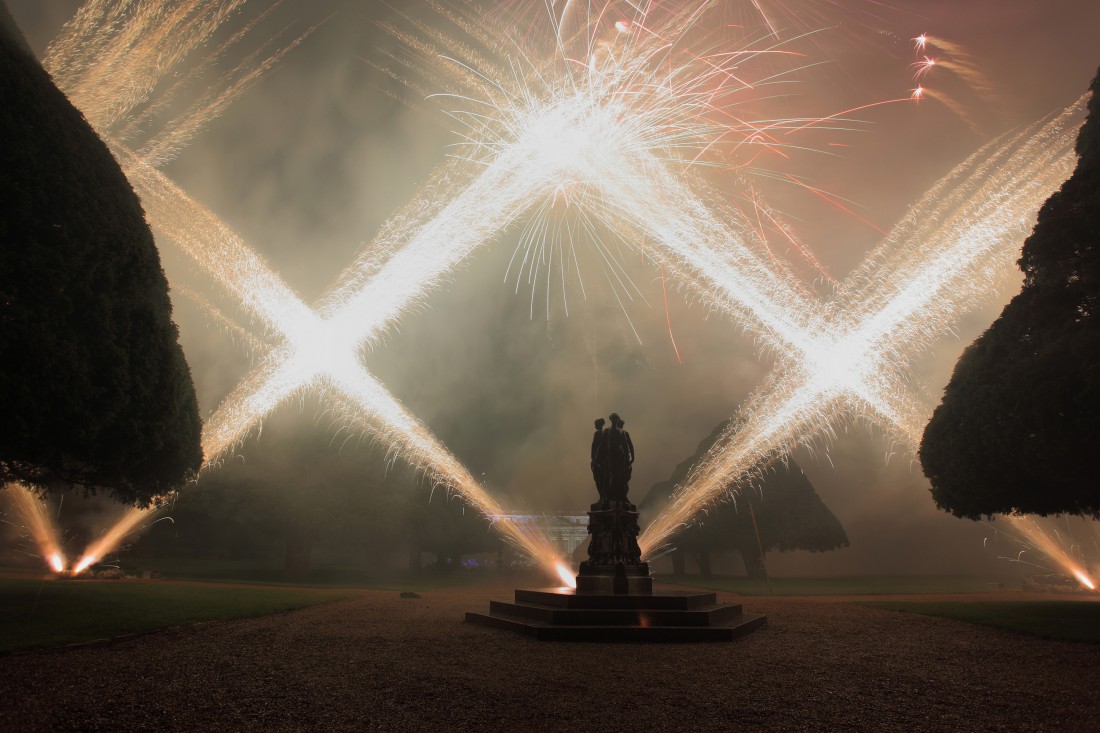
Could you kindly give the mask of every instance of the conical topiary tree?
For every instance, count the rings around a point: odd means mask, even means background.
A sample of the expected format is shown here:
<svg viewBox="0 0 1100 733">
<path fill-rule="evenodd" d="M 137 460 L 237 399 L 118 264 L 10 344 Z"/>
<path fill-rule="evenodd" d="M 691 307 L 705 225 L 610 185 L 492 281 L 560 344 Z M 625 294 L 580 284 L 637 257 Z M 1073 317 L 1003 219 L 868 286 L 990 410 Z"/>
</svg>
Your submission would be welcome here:
<svg viewBox="0 0 1100 733">
<path fill-rule="evenodd" d="M 1077 139 L 1078 166 L 1069 180 L 1042 206 L 1035 229 L 1025 243 L 1019 264 L 1025 275 L 1023 287 L 988 330 L 964 352 L 924 435 L 919 454 L 937 506 L 956 515 L 975 519 L 997 513 L 1070 513 L 1100 516 L 1100 489 L 1092 452 L 1100 443 L 1100 74 L 1093 80 L 1088 118 Z"/>
<path fill-rule="evenodd" d="M 685 555 L 694 555 L 704 575 L 710 575 L 710 557 L 713 552 L 735 548 L 742 556 L 747 574 L 754 579 L 764 574 L 764 552 L 802 550 L 821 552 L 847 547 L 848 539 L 841 523 L 822 501 L 807 478 L 793 461 L 774 465 L 754 486 L 737 493 L 736 500 L 715 506 L 696 523 L 682 530 L 670 540 L 676 547 L 672 554 L 675 572 L 683 574 Z M 641 511 L 651 514 L 661 509 L 668 501 L 677 485 L 686 479 L 692 467 L 706 454 L 731 422 L 723 421 L 700 443 L 695 453 L 677 466 L 668 480 L 654 485 L 640 504 Z M 756 529 L 761 537 L 758 544 Z"/>
<path fill-rule="evenodd" d="M 40 488 L 57 485 L 79 485 L 90 491 L 107 490 L 119 501 L 140 505 L 181 483 L 201 465 L 200 423 L 194 389 L 173 322 L 165 277 L 140 203 L 108 149 L 30 54 L 5 7 L 0 3 L 0 242 L 0 402 L 5 410 L 0 425 L 0 482 L 21 481 Z"/>
</svg>

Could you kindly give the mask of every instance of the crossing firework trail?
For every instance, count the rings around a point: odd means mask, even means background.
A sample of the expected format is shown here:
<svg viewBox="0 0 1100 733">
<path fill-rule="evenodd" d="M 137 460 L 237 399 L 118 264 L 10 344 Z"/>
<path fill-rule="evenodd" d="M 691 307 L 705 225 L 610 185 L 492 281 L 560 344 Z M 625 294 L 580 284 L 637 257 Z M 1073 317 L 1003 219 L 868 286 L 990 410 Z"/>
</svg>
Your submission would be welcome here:
<svg viewBox="0 0 1100 733">
<path fill-rule="evenodd" d="M 302 389 L 321 386 L 357 407 L 357 417 L 369 419 L 373 432 L 490 517 L 504 513 L 468 473 L 359 363 L 357 353 L 365 341 L 369 346 L 409 305 L 419 299 L 474 248 L 489 241 L 539 200 L 559 193 L 564 181 L 601 178 L 599 164 L 615 165 L 608 152 L 648 154 L 657 147 L 689 139 L 683 130 L 672 135 L 652 123 L 652 117 L 668 118 L 663 102 L 680 102 L 670 108 L 690 122 L 700 94 L 680 88 L 669 98 L 660 84 L 649 86 L 661 93 L 641 96 L 644 105 L 624 105 L 620 95 L 629 83 L 650 82 L 649 71 L 634 58 L 630 65 L 608 60 L 585 90 L 574 88 L 570 75 L 543 100 L 528 100 L 512 119 L 511 136 L 502 136 L 480 174 L 464 180 L 461 189 L 431 220 L 409 222 L 392 242 L 376 241 L 368 258 L 359 260 L 356 273 L 327 301 L 322 315 L 313 312 L 231 231 L 166 179 L 143 156 L 130 153 L 117 139 L 111 142 L 156 227 L 219 281 L 280 342 L 207 421 L 203 443 L 208 462 L 230 450 L 277 405 Z M 122 81 L 106 87 L 128 90 L 123 106 L 130 110 L 145 99 L 163 70 L 171 67 L 183 51 L 143 75 L 128 67 Z M 530 537 L 524 529 L 504 527 L 530 553 L 545 563 L 555 559 L 542 537 Z M 58 77 L 72 80 L 75 97 L 95 71 L 108 77 L 116 71 L 114 64 L 98 64 L 94 57 L 84 64 L 92 72 Z M 112 104 L 89 115 L 106 129 L 120 121 Z M 123 46 L 132 46 L 134 33 L 122 27 Z M 721 66 L 708 62 L 707 77 L 724 73 Z M 630 113 L 647 112 L 652 124 L 642 124 Z M 134 17 L 139 26 L 148 19 L 139 11 Z M 151 35 L 160 38 L 164 28 L 157 24 Z M 362 280 L 365 260 L 371 277 Z M 184 45 L 194 45 L 196 36 L 191 35 Z M 198 1 L 192 8 L 211 7 Z"/>
<path fill-rule="evenodd" d="M 706 506 L 720 499 L 732 488 L 750 481 L 800 443 L 830 434 L 837 421 L 854 415 L 868 418 L 899 439 L 914 453 L 934 404 L 911 388 L 905 365 L 949 329 L 959 315 L 1010 273 L 1019 245 L 1040 205 L 1068 176 L 1075 162 L 1073 146 L 1084 105 L 1084 98 L 1052 120 L 991 144 L 971 157 L 934 187 L 841 287 L 818 331 L 808 336 L 809 350 L 780 352 L 777 371 L 745 403 L 729 429 L 674 494 L 666 509 L 648 526 L 639 541 L 645 553 L 653 553 Z M 1018 525 L 1022 518 L 1007 517 Z"/>
<path fill-rule="evenodd" d="M 752 227 L 685 171 L 725 141 L 771 149 L 783 146 L 777 135 L 809 128 L 807 121 L 753 123 L 723 114 L 723 101 L 752 87 L 742 81 L 741 55 L 688 53 L 682 61 L 669 51 L 699 20 L 695 12 L 674 13 L 664 26 L 649 25 L 648 9 L 629 22 L 616 21 L 610 38 L 592 29 L 584 57 L 531 62 L 520 48 L 510 63 L 489 60 L 433 30 L 429 45 L 402 35 L 423 52 L 442 45 L 455 94 L 480 105 L 482 112 L 454 114 L 467 128 L 468 152 L 437 175 L 425 194 L 380 235 L 314 311 L 229 229 L 160 174 L 151 163 L 114 140 L 113 146 L 155 225 L 255 315 L 275 345 L 208 421 L 202 442 L 211 462 L 233 448 L 274 408 L 299 391 L 314 387 L 328 394 L 358 423 L 491 517 L 505 513 L 447 449 L 361 366 L 360 351 L 377 345 L 381 336 L 476 248 L 491 242 L 543 202 L 563 199 L 587 218 L 647 247 L 647 253 L 682 279 L 706 302 L 724 309 L 776 356 L 780 368 L 743 408 L 741 418 L 641 539 L 650 552 L 728 487 L 847 414 L 863 414 L 882 422 L 913 446 L 924 423 L 923 403 L 901 370 L 906 360 L 941 334 L 969 298 L 989 288 L 995 268 L 987 260 L 1012 251 L 1035 208 L 1068 173 L 1072 130 L 1065 118 L 980 152 L 936 190 L 951 206 L 931 195 L 914 211 L 926 211 L 928 222 L 905 220 L 832 301 L 816 302 L 792 276 L 768 264 Z M 89 115 L 112 128 L 148 94 L 167 65 L 159 57 L 147 75 L 128 73 L 112 86 L 124 99 Z M 549 567 L 559 562 L 544 537 L 503 526 L 516 542 Z M 217 26 L 223 4 L 193 0 L 190 6 L 208 13 L 194 34 Z M 159 18 L 138 16 L 156 40 L 169 38 Z M 453 16 L 454 23 L 492 47 L 487 31 Z M 86 75 L 77 75 L 73 92 L 88 89 Z M 109 77 L 120 67 L 114 60 L 98 72 Z M 169 142 L 143 150 L 173 151 L 179 146 Z"/>
</svg>

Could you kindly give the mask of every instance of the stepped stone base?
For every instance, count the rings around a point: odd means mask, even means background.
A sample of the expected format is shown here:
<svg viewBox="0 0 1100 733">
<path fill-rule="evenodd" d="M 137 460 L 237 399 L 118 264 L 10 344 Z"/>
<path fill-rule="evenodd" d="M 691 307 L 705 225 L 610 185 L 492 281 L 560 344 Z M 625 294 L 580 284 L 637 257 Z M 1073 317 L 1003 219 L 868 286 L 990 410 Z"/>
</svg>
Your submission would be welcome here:
<svg viewBox="0 0 1100 733">
<path fill-rule="evenodd" d="M 730 641 L 763 626 L 766 620 L 763 615 L 743 613 L 740 604 L 718 603 L 716 593 L 691 591 L 659 591 L 649 594 L 588 593 L 565 588 L 549 588 L 530 590 L 516 589 L 514 601 L 492 600 L 488 614 L 468 612 L 465 619 L 469 623 L 512 630 L 543 640 L 623 642 L 675 642 Z"/>
<path fill-rule="evenodd" d="M 631 566 L 615 565 L 599 565 L 589 561 L 581 562 L 580 572 L 576 577 L 577 587 L 575 592 L 582 595 L 591 594 L 620 594 L 647 595 L 652 594 L 653 585 L 648 563 L 639 563 Z"/>
</svg>

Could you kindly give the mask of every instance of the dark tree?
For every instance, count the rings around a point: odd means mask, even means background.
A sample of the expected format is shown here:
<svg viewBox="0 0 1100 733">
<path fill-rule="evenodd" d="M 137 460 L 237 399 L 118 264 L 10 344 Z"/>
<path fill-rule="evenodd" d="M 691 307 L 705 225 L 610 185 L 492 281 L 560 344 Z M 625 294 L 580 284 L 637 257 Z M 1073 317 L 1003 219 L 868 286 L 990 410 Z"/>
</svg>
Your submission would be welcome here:
<svg viewBox="0 0 1100 733">
<path fill-rule="evenodd" d="M 167 283 L 140 203 L 106 146 L 28 52 L 5 7 L 0 5 L 0 300 L 0 402 L 5 408 L 0 424 L 0 482 L 22 481 L 39 488 L 79 485 L 91 492 L 106 490 L 118 501 L 140 505 L 184 482 L 201 465 L 200 422 L 193 386 L 172 319 Z"/>
<path fill-rule="evenodd" d="M 383 457 L 365 447 L 341 446 L 345 439 L 326 426 L 316 426 L 285 409 L 268 418 L 259 439 L 247 442 L 229 462 L 203 474 L 198 483 L 181 494 L 173 514 L 175 542 L 158 541 L 159 551 L 169 554 L 198 550 L 204 556 L 260 558 L 276 553 L 281 558 L 284 578 L 295 582 L 310 579 L 316 549 L 337 551 L 379 541 L 397 543 L 400 520 L 392 491 L 380 491 L 386 467 Z"/>
<path fill-rule="evenodd" d="M 1093 82 L 1088 118 L 1077 139 L 1078 166 L 1070 179 L 1042 207 L 1034 231 L 1025 242 L 1019 264 L 1025 276 L 1022 291 L 1010 301 L 990 328 L 964 352 L 922 439 L 920 458 L 937 506 L 956 515 L 973 519 L 997 513 L 1070 513 L 1100 516 L 1100 483 L 1096 479 L 1096 449 L 1100 444 L 1100 75 Z"/>
<path fill-rule="evenodd" d="M 434 490 L 408 466 L 387 461 L 384 451 L 327 423 L 318 424 L 304 415 L 323 414 L 324 404 L 312 396 L 303 402 L 285 406 L 267 418 L 259 438 L 247 441 L 229 462 L 202 474 L 197 484 L 182 491 L 171 512 L 175 524 L 158 527 L 142 542 L 145 553 L 168 555 L 195 555 L 215 559 L 279 559 L 285 580 L 307 580 L 315 573 L 314 563 L 336 558 L 341 565 L 375 567 L 393 553 L 408 551 L 412 569 L 418 569 L 421 550 L 436 554 L 441 568 L 459 568 L 463 554 L 495 550 L 501 541 L 486 520 L 441 489 Z"/>
<path fill-rule="evenodd" d="M 449 495 L 444 490 L 426 491 L 424 487 L 409 486 L 408 499 L 402 503 L 397 519 L 403 529 L 410 553 L 410 569 L 418 571 L 421 552 L 433 553 L 436 558 L 436 570 L 447 572 L 460 569 L 464 555 L 499 551 L 504 541 L 499 533 L 492 530 L 488 521 L 475 510 L 465 505 L 457 496 Z"/>
<path fill-rule="evenodd" d="M 697 559 L 702 575 L 710 575 L 711 553 L 734 548 L 741 554 L 748 575 L 753 578 L 762 577 L 764 570 L 764 557 L 760 550 L 762 544 L 764 552 L 801 550 L 824 552 L 848 546 L 848 539 L 841 523 L 822 501 L 799 467 L 792 461 L 772 466 L 762 479 L 737 493 L 735 501 L 716 505 L 696 523 L 682 530 L 671 539 L 676 548 L 672 555 L 675 573 L 683 575 L 685 554 Z M 695 453 L 676 467 L 669 480 L 654 485 L 640 506 L 643 511 L 652 515 L 666 504 L 676 486 L 686 478 L 690 470 L 710 449 L 729 424 L 726 420 L 700 443 Z M 758 544 L 756 528 L 761 536 Z"/>
</svg>

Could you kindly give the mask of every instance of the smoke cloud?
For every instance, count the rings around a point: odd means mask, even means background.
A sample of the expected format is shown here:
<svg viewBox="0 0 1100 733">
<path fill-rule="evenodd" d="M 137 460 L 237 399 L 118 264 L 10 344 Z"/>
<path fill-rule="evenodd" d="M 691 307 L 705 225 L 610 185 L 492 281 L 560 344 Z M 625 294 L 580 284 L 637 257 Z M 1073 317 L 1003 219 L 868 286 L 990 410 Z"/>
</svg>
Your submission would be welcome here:
<svg viewBox="0 0 1100 733">
<path fill-rule="evenodd" d="M 625 247 L 617 255 L 638 289 L 632 301 L 618 302 L 600 257 L 590 246 L 577 248 L 584 292 L 574 277 L 562 292 L 560 273 L 552 269 L 549 301 L 545 269 L 533 284 L 508 269 L 520 230 L 514 229 L 466 263 L 366 359 L 366 365 L 506 504 L 534 511 L 583 511 L 594 495 L 586 458 L 592 420 L 616 410 L 625 420 L 638 452 L 631 492 L 635 502 L 673 469 L 763 378 L 772 365 L 737 324 L 701 308 L 656 268 Z M 384 51 L 398 43 L 377 25 L 399 11 L 384 4 L 336 0 L 285 0 L 265 26 L 299 33 L 318 23 L 317 31 L 195 140 L 165 172 L 242 235 L 307 302 L 319 298 L 390 215 L 410 200 L 457 139 L 438 103 L 421 98 L 367 61 L 384 63 Z M 969 106 L 973 126 L 933 101 L 888 106 L 852 115 L 868 122 L 828 155 L 800 157 L 789 172 L 853 202 L 856 213 L 887 230 L 941 175 L 995 134 L 1064 106 L 1081 95 L 1096 67 L 1094 28 L 1100 27 L 1100 6 L 1090 2 L 1037 4 L 1024 0 L 910 1 L 866 32 L 876 41 L 862 45 L 824 30 L 818 60 L 829 62 L 808 72 L 791 99 L 775 102 L 788 113 L 827 114 L 873 100 L 906 96 L 911 86 L 912 36 L 940 32 L 965 48 L 998 90 L 995 95 L 952 96 Z M 823 555 L 796 553 L 768 558 L 773 573 L 990 572 L 1002 566 L 982 545 L 989 529 L 936 511 L 919 467 L 909 455 L 894 454 L 878 429 L 857 426 L 829 443 L 795 455 L 821 496 L 846 527 L 852 547 Z M 841 280 L 881 235 L 799 187 L 755 181 L 834 277 Z M 176 318 L 204 412 L 209 413 L 253 364 L 242 344 L 175 288 Z M 914 367 L 918 379 L 938 396 L 961 350 L 991 322 L 1012 293 L 1006 290 L 983 304 Z M 38 54 L 80 3 L 8 0 L 13 15 Z M 170 245 L 161 250 L 171 282 L 203 292 L 206 283 Z M 422 13 L 422 3 L 406 2 L 401 10 Z M 218 302 L 232 319 L 241 317 L 230 304 Z M 249 442 L 263 446 L 263 432 Z"/>
</svg>

